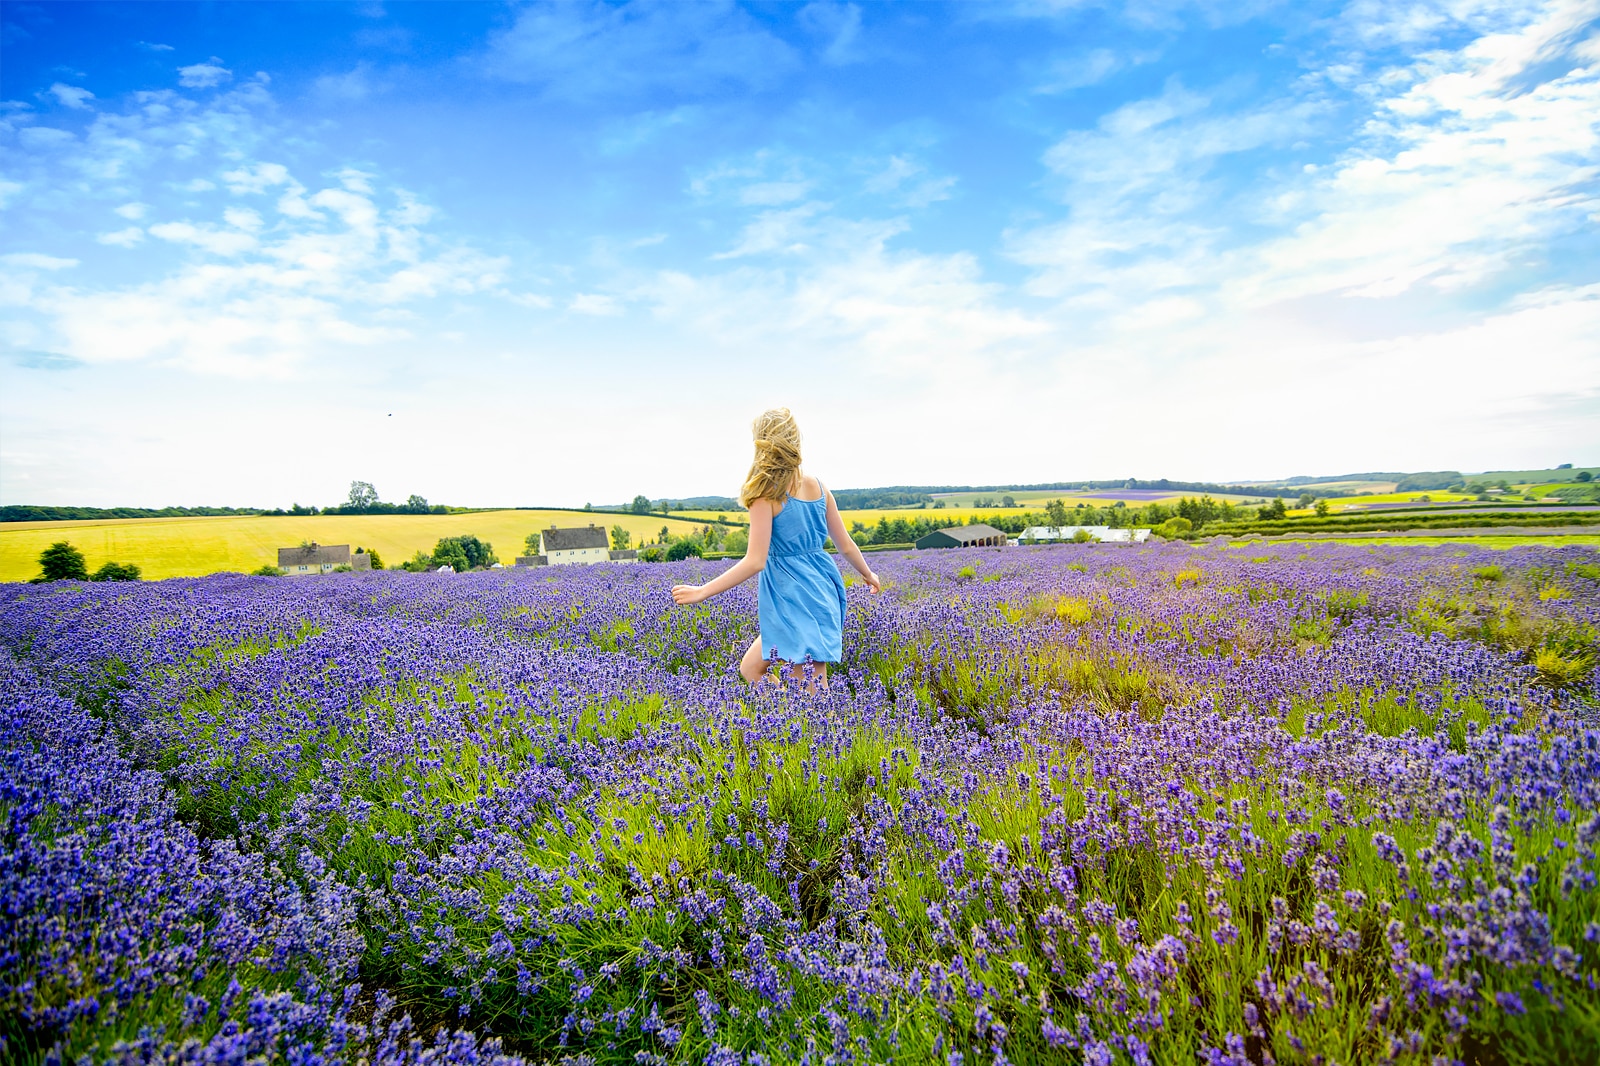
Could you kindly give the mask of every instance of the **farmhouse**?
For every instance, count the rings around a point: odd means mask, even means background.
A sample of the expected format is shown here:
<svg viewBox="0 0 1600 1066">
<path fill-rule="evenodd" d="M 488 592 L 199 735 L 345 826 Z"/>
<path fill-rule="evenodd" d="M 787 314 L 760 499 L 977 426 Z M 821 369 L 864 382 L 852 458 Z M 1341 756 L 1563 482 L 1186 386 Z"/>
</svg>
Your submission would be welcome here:
<svg viewBox="0 0 1600 1066">
<path fill-rule="evenodd" d="M 1036 543 L 1070 542 L 1081 531 L 1101 542 L 1140 543 L 1147 541 L 1152 531 L 1147 528 L 1118 528 L 1096 525 L 1097 526 L 1027 527 L 1017 539 L 1021 544 Z"/>
<path fill-rule="evenodd" d="M 313 542 L 308 545 L 278 549 L 278 567 L 291 577 L 332 572 L 336 567 L 347 566 L 354 570 L 369 570 L 371 565 L 370 556 L 364 553 L 352 555 L 349 544 L 325 546 Z"/>
<path fill-rule="evenodd" d="M 1008 542 L 1004 532 L 986 524 L 973 524 L 936 530 L 915 541 L 915 549 L 946 548 L 985 546 L 1005 546 Z"/>
<path fill-rule="evenodd" d="M 611 552 L 606 529 L 591 523 L 588 527 L 560 528 L 553 526 L 541 534 L 543 549 L 548 565 L 563 565 L 609 561 Z"/>
</svg>

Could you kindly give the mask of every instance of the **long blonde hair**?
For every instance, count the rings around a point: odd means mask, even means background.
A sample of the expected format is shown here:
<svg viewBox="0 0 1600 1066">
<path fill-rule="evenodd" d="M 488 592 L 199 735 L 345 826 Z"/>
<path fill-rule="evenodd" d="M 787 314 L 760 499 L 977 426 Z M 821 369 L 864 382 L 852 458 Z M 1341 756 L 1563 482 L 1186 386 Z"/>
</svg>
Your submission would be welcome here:
<svg viewBox="0 0 1600 1066">
<path fill-rule="evenodd" d="M 739 503 L 747 508 L 758 499 L 781 500 L 792 491 L 801 463 L 801 435 L 797 422 L 787 407 L 767 410 L 755 419 L 752 426 L 755 449 L 754 458 L 740 493 Z"/>
</svg>

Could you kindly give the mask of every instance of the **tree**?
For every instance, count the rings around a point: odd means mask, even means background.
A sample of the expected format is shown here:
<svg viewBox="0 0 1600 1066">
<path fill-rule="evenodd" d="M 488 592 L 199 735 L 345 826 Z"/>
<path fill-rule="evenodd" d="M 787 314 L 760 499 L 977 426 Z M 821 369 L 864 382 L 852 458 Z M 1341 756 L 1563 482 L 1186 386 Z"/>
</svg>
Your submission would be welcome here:
<svg viewBox="0 0 1600 1066">
<path fill-rule="evenodd" d="M 617 523 L 611 530 L 612 548 L 616 550 L 624 550 L 628 548 L 631 540 L 630 532 Z"/>
<path fill-rule="evenodd" d="M 1308 492 L 1302 494 L 1298 501 L 1298 507 L 1302 509 L 1313 507 L 1316 497 L 1312 494 Z"/>
<path fill-rule="evenodd" d="M 1575 476 L 1575 481 L 1586 483 L 1592 481 L 1592 475 L 1590 471 L 1586 470 L 1580 470 Z"/>
<path fill-rule="evenodd" d="M 691 556 L 698 557 L 703 557 L 703 550 L 698 541 L 690 537 L 684 537 L 676 540 L 667 548 L 665 557 L 668 562 L 680 561 Z"/>
<path fill-rule="evenodd" d="M 525 539 L 525 554 L 529 556 L 535 556 L 541 553 L 541 536 L 538 532 L 534 532 L 527 535 Z"/>
<path fill-rule="evenodd" d="M 1283 499 L 1279 497 L 1274 499 L 1271 504 L 1260 508 L 1258 517 L 1262 520 L 1281 520 L 1286 517 L 1287 509 Z"/>
<path fill-rule="evenodd" d="M 1015 508 L 1017 504 L 1013 496 L 1009 495 L 1002 496 L 1001 506 L 1008 508 Z"/>
<path fill-rule="evenodd" d="M 82 580 L 89 580 L 85 559 L 82 553 L 65 541 L 54 543 L 42 552 L 39 558 L 42 574 L 34 581 L 43 582 L 67 579 Z"/>
<path fill-rule="evenodd" d="M 470 562 L 463 548 L 460 538 L 440 538 L 429 561 L 429 569 L 435 569 L 449 564 L 457 573 L 470 569 Z"/>
<path fill-rule="evenodd" d="M 1180 516 L 1168 519 L 1153 531 L 1158 535 L 1165 538 L 1174 539 L 1190 532 L 1193 528 L 1191 521 L 1187 518 Z"/>
<path fill-rule="evenodd" d="M 377 550 L 367 550 L 360 546 L 355 549 L 355 554 L 364 554 L 368 557 L 371 570 L 380 570 L 384 568 Z"/>
<path fill-rule="evenodd" d="M 368 482 L 356 480 L 351 482 L 346 506 L 356 510 L 365 510 L 370 508 L 378 502 L 378 495 L 374 486 Z"/>
<path fill-rule="evenodd" d="M 1067 509 L 1063 501 L 1059 498 L 1050 501 L 1046 507 L 1046 513 L 1050 526 L 1059 528 L 1071 524 Z"/>
<path fill-rule="evenodd" d="M 748 549 L 748 533 L 742 528 L 731 530 L 724 538 L 722 546 L 725 552 L 743 555 Z"/>
<path fill-rule="evenodd" d="M 141 568 L 135 564 L 121 564 L 113 562 L 106 562 L 89 579 L 95 581 L 138 581 L 141 576 Z"/>
<path fill-rule="evenodd" d="M 640 514 L 644 514 L 649 512 L 651 508 L 649 498 L 641 494 L 634 496 L 630 506 L 631 513 Z"/>
<path fill-rule="evenodd" d="M 1330 512 L 1330 505 L 1326 499 L 1317 499 L 1314 505 L 1315 514 L 1319 517 L 1326 517 Z"/>
<path fill-rule="evenodd" d="M 425 514 L 429 512 L 429 502 L 423 497 L 416 494 L 411 494 L 408 498 L 404 506 L 405 513 L 415 514 Z"/>
</svg>

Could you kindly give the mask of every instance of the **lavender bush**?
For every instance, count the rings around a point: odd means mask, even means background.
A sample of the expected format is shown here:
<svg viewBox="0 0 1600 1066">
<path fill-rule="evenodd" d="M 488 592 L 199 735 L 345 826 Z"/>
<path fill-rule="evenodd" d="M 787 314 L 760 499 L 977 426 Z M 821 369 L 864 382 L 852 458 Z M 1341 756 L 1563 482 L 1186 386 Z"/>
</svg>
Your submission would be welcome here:
<svg viewBox="0 0 1600 1066">
<path fill-rule="evenodd" d="M 671 605 L 672 582 L 705 579 L 722 563 L 583 567 L 454 575 L 354 574 L 294 582 L 232 575 L 119 587 L 71 582 L 0 589 L 0 1005 L 3 1054 L 28 1062 L 1024 1063 L 1533 1062 L 1593 1060 L 1600 1049 L 1596 962 L 1600 557 L 1588 549 L 1052 547 L 880 555 L 885 594 L 851 588 L 845 662 L 819 692 L 747 689 L 732 668 L 753 634 L 753 589 L 687 610 Z"/>
</svg>

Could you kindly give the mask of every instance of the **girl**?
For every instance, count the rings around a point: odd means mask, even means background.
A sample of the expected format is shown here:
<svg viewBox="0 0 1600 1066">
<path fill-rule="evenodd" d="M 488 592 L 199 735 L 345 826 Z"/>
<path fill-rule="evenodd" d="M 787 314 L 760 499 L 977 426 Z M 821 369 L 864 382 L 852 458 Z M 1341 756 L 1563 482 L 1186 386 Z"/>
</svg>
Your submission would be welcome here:
<svg viewBox="0 0 1600 1066">
<path fill-rule="evenodd" d="M 845 591 L 839 570 L 822 545 L 829 536 L 876 595 L 882 584 L 847 533 L 831 492 L 801 469 L 801 435 L 795 419 L 785 407 L 764 412 L 753 424 L 755 456 L 739 498 L 750 517 L 748 550 L 741 561 L 704 586 L 675 585 L 672 592 L 676 604 L 694 604 L 733 588 L 759 572 L 758 618 L 760 634 L 741 659 L 740 674 L 752 684 L 761 681 L 773 661 L 789 664 L 791 676 L 800 677 L 804 663 L 821 665 L 821 681 L 826 682 L 827 664 L 840 662 Z"/>
</svg>

